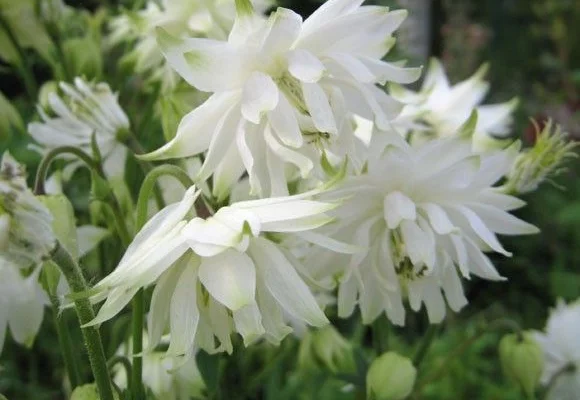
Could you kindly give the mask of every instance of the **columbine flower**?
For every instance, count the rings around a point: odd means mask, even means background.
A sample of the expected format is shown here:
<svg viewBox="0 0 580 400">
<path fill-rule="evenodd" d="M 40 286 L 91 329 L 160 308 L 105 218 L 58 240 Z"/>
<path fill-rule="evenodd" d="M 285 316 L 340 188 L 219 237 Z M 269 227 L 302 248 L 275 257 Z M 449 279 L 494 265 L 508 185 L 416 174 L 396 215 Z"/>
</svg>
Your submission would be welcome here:
<svg viewBox="0 0 580 400">
<path fill-rule="evenodd" d="M 580 390 L 580 348 L 577 343 L 580 336 L 580 301 L 567 305 L 560 300 L 551 313 L 546 325 L 545 332 L 536 332 L 535 337 L 544 352 L 544 370 L 540 383 L 545 386 L 550 385 L 550 390 L 547 395 L 547 399 L 554 400 L 569 400 L 576 399 Z"/>
<path fill-rule="evenodd" d="M 41 268 L 37 268 L 27 277 L 23 277 L 18 267 L 2 257 L 0 257 L 0 354 L 2 351 L 7 327 L 9 327 L 13 338 L 15 341 L 28 347 L 32 346 L 34 339 L 40 328 L 43 318 L 44 310 L 44 306 L 48 304 L 48 298 L 38 282 L 38 275 Z"/>
<path fill-rule="evenodd" d="M 121 142 L 129 129 L 129 121 L 126 115 L 117 102 L 117 95 L 112 93 L 107 83 L 90 84 L 79 78 L 75 78 L 73 86 L 62 81 L 59 86 L 64 95 L 60 96 L 53 92 L 48 95 L 49 110 L 38 109 L 43 122 L 34 122 L 28 125 L 29 134 L 41 145 L 41 150 L 45 151 L 62 146 L 76 146 L 92 155 L 91 140 L 94 135 L 104 161 L 105 172 L 110 176 L 119 176 L 123 174 L 126 156 L 126 149 Z"/>
<path fill-rule="evenodd" d="M 160 27 L 165 29 L 173 35 L 179 37 L 194 36 L 224 39 L 233 25 L 235 10 L 233 0 L 216 0 L 209 2 L 205 0 L 192 0 L 180 1 L 162 0 L 160 1 L 148 1 L 145 8 L 137 12 L 126 12 L 112 20 L 110 40 L 111 44 L 136 40 L 136 46 L 125 58 L 134 60 L 136 73 L 153 71 L 153 79 L 161 80 L 164 89 L 171 89 L 176 85 L 178 77 L 172 69 L 167 66 L 156 42 L 155 35 L 155 28 Z M 269 1 L 259 0 L 252 3 L 260 10 L 264 10 L 270 5 Z"/>
<path fill-rule="evenodd" d="M 25 170 L 23 166 L 17 163 L 7 151 L 2 157 L 0 168 L 0 247 L 2 255 L 19 266 L 26 267 L 46 259 L 50 252 L 54 248 L 56 241 L 51 225 L 52 217 L 47 209 L 34 195 L 27 186 Z"/>
<path fill-rule="evenodd" d="M 474 110 L 477 111 L 478 118 L 473 137 L 473 145 L 475 150 L 484 150 L 506 138 L 510 133 L 511 115 L 517 105 L 516 99 L 504 103 L 491 105 L 480 105 L 489 89 L 489 84 L 483 79 L 488 68 L 485 64 L 468 79 L 451 86 L 441 63 L 436 59 L 432 59 L 421 88 L 420 92 L 414 92 L 397 85 L 391 85 L 389 93 L 395 98 L 407 104 L 398 117 L 396 123 L 404 133 L 411 136 L 413 142 L 454 135 L 468 119 Z"/>
<path fill-rule="evenodd" d="M 160 351 L 154 351 L 143 354 L 143 382 L 158 399 L 171 400 L 186 400 L 192 398 L 199 398 L 203 397 L 204 383 L 194 357 L 184 360 L 180 357 L 171 357 Z M 122 389 L 128 388 L 128 381 L 125 368 L 119 366 L 114 371 L 114 382 Z M 117 351 L 118 355 L 132 357 L 132 344 L 130 340 L 128 346 L 122 344 Z M 148 347 L 148 336 L 144 331 L 143 343 L 144 347 Z M 163 337 L 161 345 L 167 345 L 168 337 Z"/>
<path fill-rule="evenodd" d="M 469 278 L 472 274 L 491 281 L 502 279 L 483 252 L 491 251 L 510 256 L 497 239 L 496 234 L 514 235 L 536 233 L 537 228 L 507 213 L 525 204 L 516 198 L 498 192 L 493 186 L 509 169 L 512 149 L 483 156 L 471 152 L 470 144 L 457 139 L 442 139 L 429 142 L 421 146 L 411 147 L 394 133 L 390 138 L 391 142 L 381 151 L 376 152 L 369 158 L 367 174 L 350 178 L 342 189 L 337 189 L 337 197 L 350 196 L 342 207 L 336 210 L 338 221 L 332 237 L 351 242 L 365 250 L 351 256 L 349 261 L 334 255 L 321 256 L 315 251 L 304 261 L 308 265 L 325 263 L 326 275 L 342 266 L 345 271 L 340 280 L 338 300 L 339 315 L 345 317 L 351 314 L 356 304 L 360 306 L 364 323 L 370 323 L 384 311 L 394 324 L 403 325 L 405 317 L 403 300 L 407 299 L 412 309 L 418 311 L 424 303 L 431 323 L 437 323 L 443 319 L 446 311 L 444 296 L 452 310 L 457 311 L 467 303 L 463 293 L 460 277 Z"/>
<path fill-rule="evenodd" d="M 562 164 L 568 159 L 577 155 L 573 150 L 578 144 L 568 141 L 567 134 L 562 131 L 559 125 L 554 125 L 550 119 L 545 125 L 542 130 L 536 125 L 536 139 L 534 145 L 530 148 L 523 151 L 516 157 L 508 177 L 505 187 L 505 191 L 511 191 L 522 194 L 536 190 L 541 183 L 555 176 L 564 171 Z"/>
<path fill-rule="evenodd" d="M 324 213 L 337 205 L 307 199 L 317 191 L 295 196 L 240 202 L 218 210 L 216 214 L 204 220 L 198 217 L 187 218 L 199 193 L 190 187 L 181 202 L 167 207 L 154 216 L 137 235 L 116 269 L 94 287 L 93 301 L 106 300 L 92 324 L 100 323 L 111 318 L 121 310 L 141 287 L 155 285 L 149 315 L 149 330 L 151 346 L 156 346 L 168 323 L 171 337 L 168 353 L 172 355 L 190 354 L 195 344 L 209 352 L 232 351 L 231 332 L 241 333 L 246 345 L 262 337 L 277 344 L 291 329 L 285 322 L 285 314 L 315 327 L 328 323 L 304 280 L 309 279 L 305 268 L 288 255 L 276 242 L 277 234 L 306 231 L 323 225 L 331 219 Z M 325 245 L 324 241 L 313 237 L 312 241 Z"/>
<path fill-rule="evenodd" d="M 398 104 L 375 85 L 389 81 L 408 83 L 417 79 L 421 69 L 406 69 L 381 60 L 394 41 L 391 35 L 407 15 L 405 11 L 388 12 L 386 7 L 360 6 L 363 0 L 331 0 L 325 3 L 305 21 L 293 11 L 279 7 L 267 21 L 257 17 L 248 0 L 238 0 L 236 21 L 227 41 L 191 38 L 183 40 L 174 37 L 162 29 L 158 31 L 158 41 L 170 65 L 191 85 L 202 91 L 214 93 L 209 99 L 182 119 L 175 138 L 165 146 L 143 158 L 162 159 L 189 156 L 208 151 L 202 169 L 196 179 L 202 181 L 214 173 L 214 192 L 220 197 L 247 170 L 254 194 L 279 196 L 287 194 L 285 167 L 292 164 L 305 177 L 309 175 L 328 147 L 328 142 L 342 142 L 346 147 L 353 138 L 341 136 L 352 131 L 350 113 L 354 112 L 375 121 L 379 127 L 385 128 L 400 109 Z"/>
</svg>

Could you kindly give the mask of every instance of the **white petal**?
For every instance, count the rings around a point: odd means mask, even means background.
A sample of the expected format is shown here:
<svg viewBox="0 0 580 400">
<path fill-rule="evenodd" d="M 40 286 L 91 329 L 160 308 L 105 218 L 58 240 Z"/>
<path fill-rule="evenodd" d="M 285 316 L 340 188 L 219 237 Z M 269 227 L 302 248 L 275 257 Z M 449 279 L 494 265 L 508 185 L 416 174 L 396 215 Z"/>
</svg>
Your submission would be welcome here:
<svg viewBox="0 0 580 400">
<path fill-rule="evenodd" d="M 266 127 L 264 131 L 264 137 L 269 149 L 275 153 L 280 158 L 286 162 L 296 165 L 299 168 L 302 178 L 306 178 L 314 168 L 312 160 L 298 152 L 286 147 L 278 142 L 278 140 L 273 136 L 270 128 Z"/>
<path fill-rule="evenodd" d="M 325 68 L 321 61 L 311 53 L 305 50 L 297 49 L 289 52 L 287 56 L 288 64 L 288 69 L 291 75 L 300 81 L 310 83 L 318 82 L 322 76 L 325 70 Z"/>
<path fill-rule="evenodd" d="M 333 251 L 338 253 L 347 254 L 352 254 L 366 250 L 359 246 L 353 245 L 336 240 L 330 237 L 323 234 L 318 233 L 311 231 L 306 231 L 295 234 L 299 237 L 308 242 L 312 243 L 316 245 Z"/>
<path fill-rule="evenodd" d="M 269 292 L 283 308 L 287 312 L 295 318 L 314 326 L 322 326 L 328 323 L 328 320 L 316 302 L 314 297 L 306 285 L 296 272 L 293 267 L 280 251 L 269 241 L 259 238 L 254 238 L 251 243 L 249 250 L 251 256 L 255 262 L 260 276 Z"/>
<path fill-rule="evenodd" d="M 254 302 L 240 309 L 233 312 L 233 318 L 236 330 L 243 338 L 245 347 L 252 344 L 262 336 L 266 332 L 262 324 L 262 319 L 260 311 L 256 303 Z"/>
<path fill-rule="evenodd" d="M 469 207 L 479 215 L 485 223 L 485 225 L 495 233 L 507 235 L 513 235 L 532 234 L 539 233 L 539 229 L 532 225 L 504 211 L 486 204 L 477 203 L 479 204 L 470 204 Z"/>
<path fill-rule="evenodd" d="M 100 324 L 112 318 L 120 312 L 131 300 L 139 289 L 134 287 L 121 287 L 114 289 L 108 294 L 105 302 L 94 319 L 82 326 L 85 327 L 92 326 Z"/>
<path fill-rule="evenodd" d="M 197 282 L 196 267 L 197 259 L 192 259 L 192 263 L 185 268 L 179 278 L 171 299 L 170 310 L 170 329 L 171 335 L 170 344 L 166 354 L 170 355 L 181 355 L 186 354 L 192 350 L 194 343 L 200 316 L 197 306 Z"/>
<path fill-rule="evenodd" d="M 302 146 L 303 142 L 303 137 L 296 117 L 294 108 L 290 104 L 283 93 L 279 93 L 279 97 L 277 107 L 269 113 L 268 120 L 274 131 L 283 143 L 289 146 L 298 148 Z"/>
<path fill-rule="evenodd" d="M 255 124 L 259 124 L 264 113 L 275 109 L 278 103 L 279 93 L 277 86 L 269 76 L 257 71 L 252 73 L 245 83 L 242 96 L 242 103 L 241 112 L 245 119 Z"/>
<path fill-rule="evenodd" d="M 233 250 L 228 250 L 213 257 L 203 259 L 199 269 L 199 278 L 201 282 L 211 295 L 218 301 L 231 310 L 235 311 L 255 301 L 256 273 L 253 262 L 246 254 Z"/>
<path fill-rule="evenodd" d="M 302 89 L 306 105 L 316 127 L 320 132 L 329 133 L 336 135 L 338 132 L 336 124 L 332 110 L 325 92 L 321 87 L 321 86 L 315 83 L 302 83 Z"/>
<path fill-rule="evenodd" d="M 410 220 L 412 221 L 416 219 L 416 210 L 415 203 L 401 192 L 397 191 L 388 194 L 384 199 L 383 205 L 384 209 L 384 217 L 389 229 L 395 229 L 404 220 Z"/>
<path fill-rule="evenodd" d="M 268 341 L 276 345 L 280 343 L 285 336 L 292 332 L 292 329 L 285 323 L 282 311 L 272 296 L 263 284 L 258 284 L 257 289 L 257 298 L 258 306 L 261 312 L 262 322 Z"/>
<path fill-rule="evenodd" d="M 273 13 L 272 13 L 268 22 L 270 25 L 270 30 L 262 46 L 261 50 L 263 54 L 269 54 L 278 52 L 283 53 L 292 46 L 300 33 L 302 25 L 302 17 L 293 11 L 285 8 L 280 7 Z"/>
<path fill-rule="evenodd" d="M 468 221 L 470 226 L 481 239 L 489 246 L 495 251 L 509 257 L 511 254 L 504 249 L 499 242 L 496 236 L 486 225 L 476 213 L 470 209 L 464 206 L 457 206 L 456 209 L 458 209 Z"/>
<path fill-rule="evenodd" d="M 233 185 L 238 182 L 245 171 L 244 166 L 235 143 L 231 143 L 229 149 L 226 153 L 223 159 L 216 169 L 213 176 L 213 194 L 217 199 L 218 202 L 223 202 L 228 196 Z"/>
<path fill-rule="evenodd" d="M 455 227 L 451 221 L 443 208 L 438 205 L 434 203 L 427 203 L 419 205 L 426 213 L 433 230 L 439 234 L 445 235 L 455 230 Z"/>
</svg>

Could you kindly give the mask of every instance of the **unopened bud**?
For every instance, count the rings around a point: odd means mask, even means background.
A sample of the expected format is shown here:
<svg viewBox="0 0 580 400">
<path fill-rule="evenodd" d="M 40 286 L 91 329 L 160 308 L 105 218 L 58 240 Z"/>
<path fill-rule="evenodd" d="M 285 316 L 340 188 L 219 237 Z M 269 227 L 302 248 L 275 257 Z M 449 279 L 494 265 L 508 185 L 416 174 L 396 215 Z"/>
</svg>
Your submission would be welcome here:
<svg viewBox="0 0 580 400">
<path fill-rule="evenodd" d="M 517 384 L 520 388 L 528 397 L 532 397 L 541 376 L 543 368 L 543 355 L 542 350 L 538 344 L 529 333 L 525 333 L 521 335 L 515 334 L 511 334 L 504 336 L 500 342 L 499 349 L 500 360 L 504 373 L 508 379 Z"/>
<path fill-rule="evenodd" d="M 334 373 L 347 373 L 356 371 L 352 346 L 347 340 L 345 340 L 335 328 L 329 325 L 324 328 L 314 332 L 311 345 L 313 353 L 316 359 L 323 367 L 328 369 Z"/>
<path fill-rule="evenodd" d="M 100 400 L 100 398 L 96 384 L 92 383 L 90 384 L 86 384 L 75 388 L 71 395 L 70 400 Z M 114 400 L 118 400 L 119 398 L 117 393 L 113 393 Z"/>
<path fill-rule="evenodd" d="M 368 398 L 372 400 L 403 400 L 411 394 L 416 378 L 416 369 L 408 358 L 402 356 L 394 352 L 387 352 L 374 360 L 371 365 L 367 373 L 366 380 Z"/>
</svg>

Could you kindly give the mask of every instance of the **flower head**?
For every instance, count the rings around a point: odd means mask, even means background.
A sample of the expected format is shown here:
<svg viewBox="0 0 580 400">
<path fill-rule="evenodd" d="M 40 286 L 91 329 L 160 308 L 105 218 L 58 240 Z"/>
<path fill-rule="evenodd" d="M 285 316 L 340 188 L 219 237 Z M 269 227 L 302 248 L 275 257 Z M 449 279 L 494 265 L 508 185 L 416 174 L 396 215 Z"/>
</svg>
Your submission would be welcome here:
<svg viewBox="0 0 580 400">
<path fill-rule="evenodd" d="M 536 233 L 537 228 L 509 214 L 510 210 L 521 207 L 524 203 L 516 198 L 499 193 L 493 186 L 509 169 L 512 149 L 483 156 L 472 152 L 470 144 L 457 139 L 440 139 L 412 148 L 397 135 L 393 133 L 390 144 L 377 152 L 369 158 L 366 174 L 349 178 L 336 195 L 341 197 L 350 196 L 334 213 L 337 218 L 333 238 L 352 242 L 364 249 L 348 258 L 332 254 L 324 258 L 315 252 L 309 257 L 320 265 L 326 258 L 325 269 L 343 266 L 345 271 L 340 279 L 338 304 L 340 316 L 349 316 L 357 303 L 360 307 L 364 323 L 370 323 L 384 311 L 394 324 L 403 325 L 405 318 L 403 300 L 407 299 L 412 309 L 418 311 L 424 303 L 431 322 L 436 323 L 443 319 L 446 311 L 444 296 L 452 310 L 457 311 L 467 303 L 463 293 L 460 277 L 469 278 L 471 274 L 490 280 L 502 279 L 483 252 L 491 251 L 510 256 L 500 243 L 496 234 L 514 235 Z"/>
<path fill-rule="evenodd" d="M 407 15 L 404 11 L 389 12 L 386 7 L 360 6 L 363 0 L 329 0 L 305 20 L 291 10 L 279 8 L 266 20 L 256 16 L 248 1 L 239 1 L 236 21 L 227 41 L 194 38 L 180 39 L 159 28 L 158 41 L 170 65 L 190 84 L 200 90 L 213 93 L 209 99 L 182 119 L 175 138 L 163 147 L 143 157 L 147 159 L 162 159 L 191 156 L 207 150 L 207 157 L 196 180 L 204 180 L 214 173 L 214 190 L 219 197 L 247 170 L 252 192 L 259 195 L 283 196 L 288 194 L 286 170 L 289 165 L 306 178 L 320 163 L 321 157 L 337 142 L 346 154 L 353 141 L 351 113 L 355 112 L 376 122 L 384 130 L 400 109 L 399 104 L 375 85 L 391 81 L 407 83 L 418 79 L 420 69 L 400 67 L 381 60 L 395 41 L 391 35 Z"/>
<path fill-rule="evenodd" d="M 117 101 L 117 96 L 111 92 L 110 87 L 105 83 L 94 84 L 85 82 L 82 78 L 75 78 L 74 86 L 62 81 L 59 86 L 63 93 L 60 97 L 56 92 L 49 93 L 48 98 L 49 110 L 38 108 L 42 121 L 29 124 L 28 128 L 30 135 L 41 145 L 41 151 L 45 151 L 62 146 L 76 146 L 91 154 L 91 142 L 94 135 L 104 161 L 104 168 L 106 173 L 111 176 L 120 176 L 124 171 L 124 163 L 126 156 L 126 150 L 121 142 L 123 135 L 129 130 L 129 120 Z"/>
<path fill-rule="evenodd" d="M 54 248 L 56 241 L 52 226 L 52 216 L 48 210 L 34 195 L 27 186 L 24 166 L 17 163 L 7 151 L 2 157 L 0 165 L 0 248 L 3 256 L 19 266 L 26 267 L 46 259 L 50 252 Z"/>
<path fill-rule="evenodd" d="M 541 183 L 551 178 L 556 176 L 564 170 L 562 165 L 567 159 L 577 156 L 573 149 L 577 147 L 577 143 L 568 141 L 567 134 L 562 131 L 559 125 L 554 125 L 550 119 L 541 130 L 536 126 L 537 131 L 535 144 L 532 147 L 521 152 L 515 159 L 514 163 L 508 176 L 508 180 L 506 184 L 506 190 L 513 191 L 516 193 L 526 193 L 536 190 Z"/>
<path fill-rule="evenodd" d="M 580 387 L 580 349 L 577 344 L 577 339 L 580 334 L 580 301 L 568 304 L 561 300 L 551 312 L 544 332 L 535 332 L 535 338 L 543 349 L 544 355 L 544 368 L 541 380 L 542 385 L 551 387 L 547 399 L 572 399 L 576 397 Z M 553 378 L 557 380 L 552 383 Z"/>
<path fill-rule="evenodd" d="M 476 151 L 486 150 L 509 136 L 509 129 L 511 122 L 511 115 L 517 105 L 516 99 L 504 103 L 491 105 L 480 105 L 489 89 L 489 83 L 483 80 L 489 66 L 484 65 L 469 78 L 452 86 L 449 82 L 443 67 L 438 59 L 432 59 L 420 91 L 416 92 L 394 84 L 390 86 L 390 95 L 406 104 L 395 123 L 405 134 L 412 134 L 413 141 L 424 141 L 429 139 L 453 136 L 469 118 L 473 112 L 477 111 L 477 122 L 473 135 L 473 146 Z"/>
<path fill-rule="evenodd" d="M 296 196 L 240 202 L 218 210 L 216 214 L 206 219 L 190 216 L 198 193 L 195 188 L 189 188 L 181 202 L 167 207 L 154 216 L 136 236 L 117 268 L 94 287 L 93 301 L 106 300 L 92 324 L 100 323 L 111 318 L 121 310 L 141 287 L 155 284 L 149 316 L 150 346 L 156 346 L 168 324 L 171 336 L 168 353 L 174 355 L 189 354 L 196 345 L 209 352 L 232 351 L 231 333 L 239 332 L 247 345 L 262 337 L 277 344 L 292 329 L 285 323 L 285 314 L 313 326 L 325 325 L 327 320 L 305 282 L 309 280 L 307 270 L 277 244 L 276 234 L 290 234 L 316 228 L 330 221 L 325 213 L 337 205 L 307 199 L 317 191 Z"/>
</svg>

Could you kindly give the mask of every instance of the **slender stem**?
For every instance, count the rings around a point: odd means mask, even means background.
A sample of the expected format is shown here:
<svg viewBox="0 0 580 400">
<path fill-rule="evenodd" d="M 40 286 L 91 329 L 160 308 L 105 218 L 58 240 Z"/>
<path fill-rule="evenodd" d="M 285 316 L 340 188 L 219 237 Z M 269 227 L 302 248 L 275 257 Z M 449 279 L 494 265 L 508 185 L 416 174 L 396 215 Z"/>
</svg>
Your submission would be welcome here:
<svg viewBox="0 0 580 400">
<path fill-rule="evenodd" d="M 107 202 L 113 214 L 115 222 L 115 225 L 123 246 L 126 249 L 131 242 L 131 236 L 128 230 L 126 223 L 125 218 L 119 205 L 115 197 L 111 195 Z"/>
<path fill-rule="evenodd" d="M 158 178 L 165 175 L 169 175 L 174 177 L 180 181 L 186 188 L 192 186 L 193 182 L 185 172 L 178 167 L 171 165 L 162 165 L 152 169 L 146 176 L 143 182 L 138 196 L 136 224 L 137 231 L 141 229 L 145 224 L 147 216 L 148 205 L 148 201 L 155 189 Z M 133 353 L 137 354 L 141 353 L 143 349 L 142 336 L 143 333 L 144 297 L 143 289 L 140 289 L 133 299 L 132 304 L 133 308 L 132 327 Z M 133 399 L 141 399 L 143 391 L 142 384 L 142 358 L 139 356 L 134 356 L 133 360 L 131 389 Z"/>
<path fill-rule="evenodd" d="M 506 318 L 502 318 L 491 322 L 481 329 L 474 335 L 461 344 L 443 361 L 438 369 L 419 382 L 414 393 L 416 394 L 420 393 L 421 389 L 430 383 L 435 381 L 451 369 L 448 366 L 474 343 L 487 333 L 500 329 L 506 329 L 512 331 L 521 336 L 522 334 L 520 326 L 514 321 Z"/>
<path fill-rule="evenodd" d="M 439 331 L 442 324 L 437 325 L 431 324 L 428 329 L 423 338 L 416 352 L 413 357 L 413 363 L 415 367 L 418 367 L 421 363 L 426 355 L 430 347 L 437 335 Z"/>
<path fill-rule="evenodd" d="M 59 315 L 59 307 L 60 305 L 57 297 L 51 295 L 50 298 L 52 304 L 54 320 L 59 341 L 60 348 L 62 352 L 64 364 L 67 371 L 70 384 L 73 389 L 83 382 L 80 374 L 80 370 L 76 359 L 68 329 L 65 322 L 63 315 Z"/>
<path fill-rule="evenodd" d="M 37 90 L 37 86 L 32 69 L 27 61 L 26 56 L 23 49 L 18 42 L 18 41 L 4 17 L 0 12 L 0 26 L 5 32 L 9 40 L 15 49 L 18 59 L 16 62 L 18 70 L 23 80 L 28 96 L 36 103 Z"/>
<path fill-rule="evenodd" d="M 65 81 L 72 81 L 73 77 L 66 58 L 64 50 L 62 46 L 61 33 L 60 29 L 57 23 L 52 22 L 44 24 L 47 32 L 48 32 L 53 42 L 56 53 L 57 59 L 59 60 L 62 67 L 63 75 Z"/>
<path fill-rule="evenodd" d="M 99 331 L 95 326 L 83 326 L 94 319 L 95 315 L 94 311 L 89 299 L 80 297 L 75 300 L 76 312 L 81 325 L 81 329 L 84 339 L 91 367 L 101 400 L 113 400 L 114 398 L 104 351 Z M 73 293 L 85 292 L 88 290 L 88 286 L 78 265 L 60 243 L 58 243 L 52 253 L 52 259 L 59 267 L 67 281 Z"/>
<path fill-rule="evenodd" d="M 131 363 L 127 357 L 119 355 L 116 355 L 109 360 L 107 364 L 109 369 L 112 370 L 115 365 L 117 364 L 121 364 L 125 370 L 125 372 L 127 379 L 127 386 L 131 388 L 132 368 Z"/>
<path fill-rule="evenodd" d="M 382 315 L 372 324 L 372 338 L 373 346 L 379 355 L 385 352 L 388 348 L 388 327 L 389 323 L 387 319 Z"/>
<path fill-rule="evenodd" d="M 46 194 L 44 186 L 49 167 L 56 157 L 62 154 L 71 154 L 82 160 L 86 164 L 89 169 L 94 170 L 100 175 L 104 175 L 99 165 L 86 153 L 77 147 L 69 146 L 62 146 L 51 150 L 44 156 L 38 168 L 35 181 L 34 192 L 37 195 L 41 195 Z"/>
</svg>

